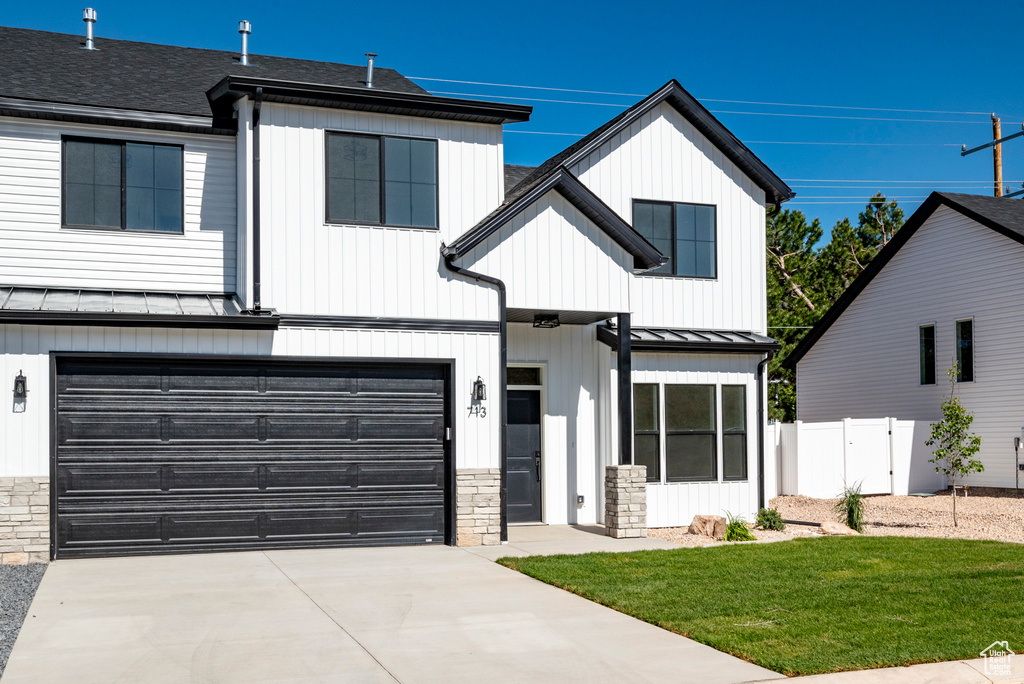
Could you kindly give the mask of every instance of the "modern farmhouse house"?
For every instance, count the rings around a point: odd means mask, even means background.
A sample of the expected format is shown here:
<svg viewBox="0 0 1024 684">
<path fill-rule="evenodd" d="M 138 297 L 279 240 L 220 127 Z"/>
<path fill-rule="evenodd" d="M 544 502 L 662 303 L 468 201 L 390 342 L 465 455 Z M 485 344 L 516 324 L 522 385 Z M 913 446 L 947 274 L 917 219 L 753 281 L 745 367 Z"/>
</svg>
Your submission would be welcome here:
<svg viewBox="0 0 1024 684">
<path fill-rule="evenodd" d="M 956 392 L 975 417 L 972 430 L 983 438 L 979 457 L 986 469 L 967 478 L 969 486 L 1017 487 L 1018 465 L 1014 439 L 1022 437 L 1024 406 L 1018 394 L 1024 383 L 1024 365 L 1019 352 L 1024 326 L 1024 273 L 1019 266 L 1024 256 L 1024 204 L 1015 199 L 935 192 L 927 199 L 786 360 L 797 371 L 797 417 L 803 421 L 890 417 L 919 421 L 922 429 L 915 431 L 915 467 L 930 470 L 930 450 L 922 444 L 929 434 L 928 424 L 941 419 L 940 402 L 951 393 L 946 371 L 957 362 Z M 1024 463 L 1024 445 L 1019 460 Z"/>
<path fill-rule="evenodd" d="M 790 189 L 674 80 L 538 168 L 504 167 L 502 125 L 529 120 L 530 107 L 433 96 L 393 70 L 365 67 L 93 38 L 89 38 L 0 27 L 0 369 L 12 400 L 0 415 L 0 502 L 1 549 L 46 558 L 261 548 L 427 543 L 494 544 L 506 537 L 508 524 L 604 523 L 606 489 L 641 472 L 606 467 L 633 463 L 646 466 L 647 525 L 686 525 L 695 513 L 754 514 L 762 496 L 763 364 L 776 346 L 766 335 L 764 213 L 792 196 Z M 616 497 L 622 527 L 641 522 L 643 511 Z"/>
</svg>

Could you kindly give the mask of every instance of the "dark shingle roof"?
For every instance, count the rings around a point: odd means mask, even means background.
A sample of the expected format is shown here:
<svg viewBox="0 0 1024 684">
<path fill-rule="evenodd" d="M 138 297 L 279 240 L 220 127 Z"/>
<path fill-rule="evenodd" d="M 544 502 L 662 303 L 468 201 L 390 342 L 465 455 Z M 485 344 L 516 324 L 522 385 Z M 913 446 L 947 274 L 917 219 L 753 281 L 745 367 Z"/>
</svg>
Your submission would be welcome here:
<svg viewBox="0 0 1024 684">
<path fill-rule="evenodd" d="M 0 26 L 0 97 L 210 117 L 211 109 L 206 92 L 227 76 L 245 76 L 296 82 L 364 87 L 366 67 L 250 54 L 251 66 L 240 66 L 237 53 L 109 39 L 97 36 L 95 51 L 84 50 L 82 36 Z M 377 90 L 423 95 L 427 92 L 392 69 L 378 68 L 374 69 L 374 85 Z"/>
<path fill-rule="evenodd" d="M 504 164 L 504 185 L 506 193 L 506 197 L 511 190 L 517 186 L 520 182 L 534 171 L 536 167 L 528 166 Z"/>
<path fill-rule="evenodd" d="M 1024 244 L 1024 201 L 1010 198 L 954 193 L 933 192 L 920 206 L 897 233 L 858 276 L 783 362 L 784 367 L 793 368 L 825 333 L 899 250 L 934 212 L 939 206 L 946 206 L 979 223 L 1019 243 Z"/>
</svg>

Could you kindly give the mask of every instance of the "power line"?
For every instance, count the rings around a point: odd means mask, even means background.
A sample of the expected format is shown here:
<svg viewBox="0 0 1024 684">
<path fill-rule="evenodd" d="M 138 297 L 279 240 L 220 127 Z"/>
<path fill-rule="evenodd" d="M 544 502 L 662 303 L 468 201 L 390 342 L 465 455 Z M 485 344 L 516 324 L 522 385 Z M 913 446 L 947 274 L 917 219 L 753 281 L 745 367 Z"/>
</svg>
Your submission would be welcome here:
<svg viewBox="0 0 1024 684">
<path fill-rule="evenodd" d="M 962 143 L 878 143 L 856 142 L 818 141 L 775 141 L 747 140 L 745 144 L 767 144 L 821 146 L 878 146 L 887 147 L 894 146 L 898 147 L 909 146 L 945 146 L 960 147 Z M 575 137 L 583 137 L 588 134 L 560 132 L 535 131 L 506 128 L 505 133 L 544 135 Z"/>
<path fill-rule="evenodd" d="M 867 111 L 883 111 L 909 113 L 954 114 L 988 116 L 990 112 L 908 109 L 854 106 L 828 105 L 788 103 L 720 99 L 708 98 L 697 98 L 702 101 L 735 104 L 745 104 L 765 106 L 779 106 Z M 574 93 L 634 97 L 646 97 L 646 94 L 613 92 L 525 85 L 496 83 L 411 76 L 410 80 L 416 80 L 486 86 Z"/>
</svg>

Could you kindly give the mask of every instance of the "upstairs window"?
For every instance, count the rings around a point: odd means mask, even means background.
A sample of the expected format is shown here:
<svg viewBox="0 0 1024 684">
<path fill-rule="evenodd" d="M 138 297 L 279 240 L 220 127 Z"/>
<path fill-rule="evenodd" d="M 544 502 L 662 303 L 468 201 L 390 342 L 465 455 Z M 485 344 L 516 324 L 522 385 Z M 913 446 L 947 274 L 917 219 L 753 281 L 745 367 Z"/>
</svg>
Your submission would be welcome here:
<svg viewBox="0 0 1024 684">
<path fill-rule="evenodd" d="M 973 321 L 969 319 L 956 321 L 956 335 L 957 375 L 956 382 L 974 382 L 973 327 Z"/>
<path fill-rule="evenodd" d="M 437 228 L 438 224 L 437 141 L 430 140 L 338 133 L 326 133 L 326 219 L 328 223 L 385 225 L 403 227 Z"/>
<path fill-rule="evenodd" d="M 183 148 L 177 145 L 151 144 L 94 139 L 66 138 L 63 142 L 63 225 L 67 227 L 181 233 L 183 228 Z"/>
<path fill-rule="evenodd" d="M 922 385 L 936 385 L 935 370 L 935 325 L 926 325 L 919 328 L 920 383 Z"/>
<path fill-rule="evenodd" d="M 716 207 L 712 205 L 642 201 L 635 200 L 633 210 L 633 227 L 664 255 L 669 257 L 669 262 L 647 273 L 713 279 L 717 276 L 716 255 Z"/>
</svg>

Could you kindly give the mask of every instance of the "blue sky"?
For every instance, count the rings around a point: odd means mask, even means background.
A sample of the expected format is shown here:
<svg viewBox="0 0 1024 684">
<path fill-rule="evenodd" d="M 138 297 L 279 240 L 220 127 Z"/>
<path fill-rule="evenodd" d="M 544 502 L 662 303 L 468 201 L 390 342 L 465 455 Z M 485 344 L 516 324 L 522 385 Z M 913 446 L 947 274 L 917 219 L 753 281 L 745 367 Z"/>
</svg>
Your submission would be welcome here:
<svg viewBox="0 0 1024 684">
<path fill-rule="evenodd" d="M 898 198 L 909 214 L 932 189 L 991 194 L 992 158 L 988 151 L 961 158 L 960 145 L 974 146 L 991 139 L 990 111 L 1003 118 L 1003 135 L 1020 130 L 1024 109 L 1016 73 L 1024 4 L 1001 3 L 991 6 L 951 2 L 717 2 L 520 2 L 514 3 L 334 2 L 198 2 L 154 3 L 96 0 L 98 36 L 230 50 L 238 49 L 237 20 L 252 21 L 251 52 L 360 64 L 366 51 L 379 53 L 378 63 L 413 77 L 500 84 L 496 86 L 418 79 L 430 92 L 472 95 L 534 105 L 532 122 L 506 128 L 506 163 L 538 164 L 577 138 L 543 133 L 584 134 L 674 77 L 798 192 L 789 206 L 821 218 L 826 230 L 839 218 L 856 215 L 869 195 L 879 190 Z M 82 33 L 81 2 L 3 3 L 0 24 L 71 33 Z M 1003 145 L 1004 178 L 1019 189 L 1024 178 L 1024 137 Z M 508 84 L 623 94 L 512 88 Z"/>
</svg>

